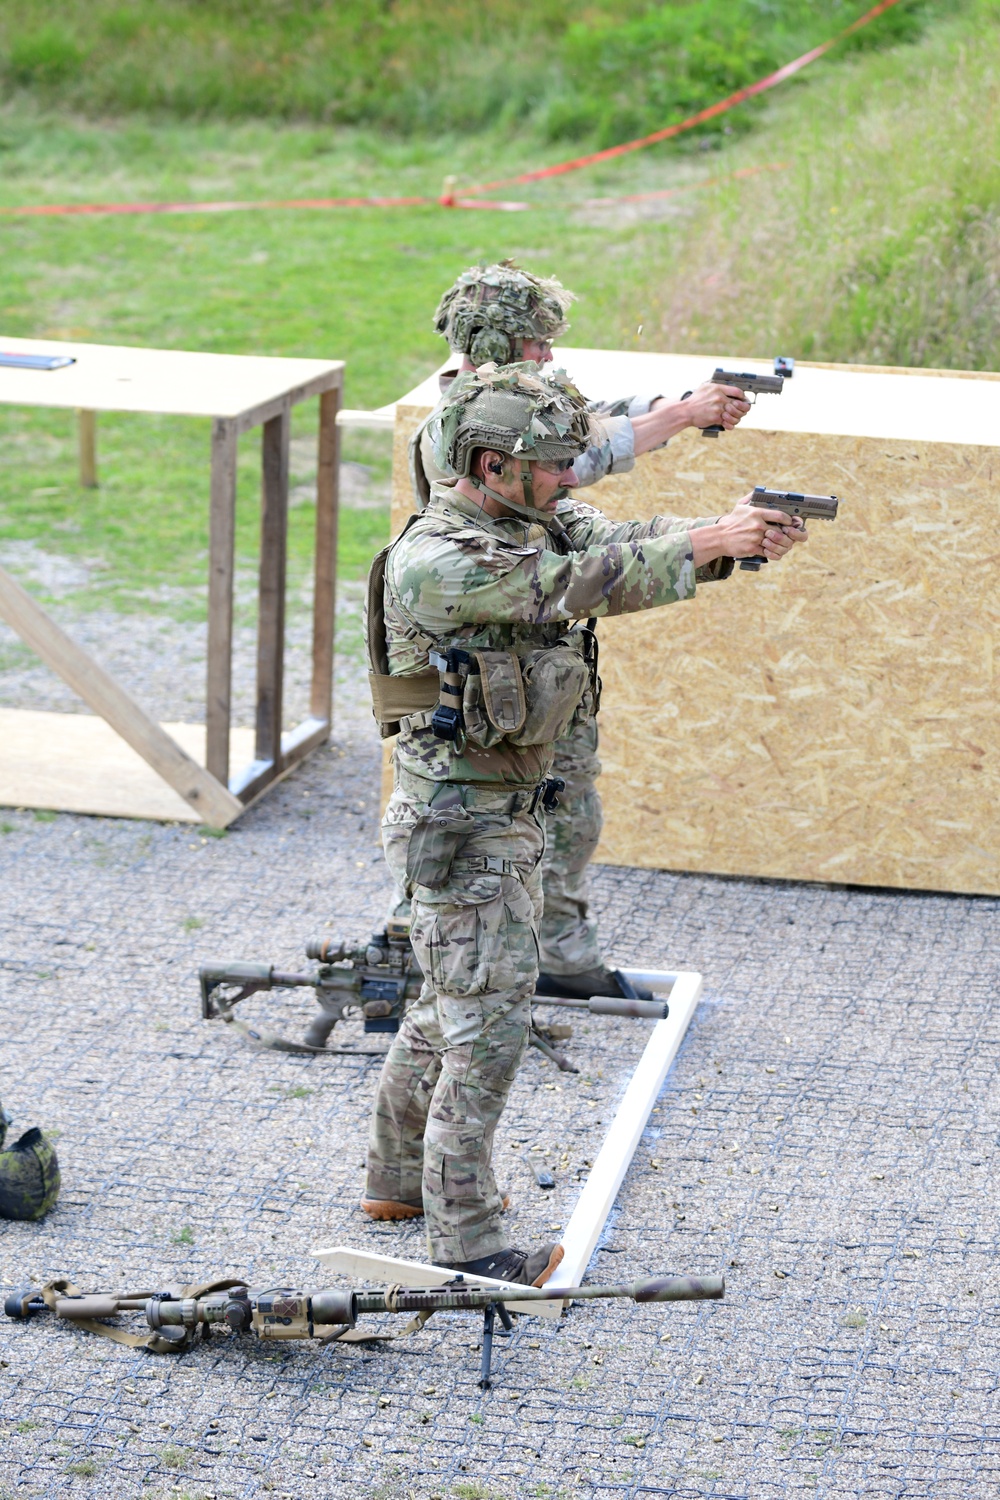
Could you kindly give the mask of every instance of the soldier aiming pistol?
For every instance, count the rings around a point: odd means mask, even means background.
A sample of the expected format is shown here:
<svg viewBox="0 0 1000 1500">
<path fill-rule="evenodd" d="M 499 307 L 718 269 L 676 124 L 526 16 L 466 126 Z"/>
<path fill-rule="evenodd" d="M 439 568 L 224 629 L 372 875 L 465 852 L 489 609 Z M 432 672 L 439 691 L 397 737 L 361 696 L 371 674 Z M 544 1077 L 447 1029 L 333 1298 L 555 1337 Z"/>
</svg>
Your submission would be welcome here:
<svg viewBox="0 0 1000 1500">
<path fill-rule="evenodd" d="M 745 395 L 751 394 L 755 397 L 760 394 L 781 394 L 786 376 L 781 374 L 761 375 L 751 372 L 732 372 L 717 367 L 710 379 L 710 383 L 725 386 L 737 388 Z M 701 429 L 704 437 L 715 438 L 726 429 L 722 425 L 712 424 Z M 693 393 L 688 390 L 681 399 L 686 401 Z"/>
<path fill-rule="evenodd" d="M 784 492 L 756 486 L 747 503 L 757 509 L 782 511 L 803 522 L 814 519 L 836 520 L 840 501 L 837 496 L 818 496 L 793 492 Z M 760 555 L 742 559 L 740 565 L 741 569 L 757 571 L 767 562 L 767 558 Z"/>
</svg>

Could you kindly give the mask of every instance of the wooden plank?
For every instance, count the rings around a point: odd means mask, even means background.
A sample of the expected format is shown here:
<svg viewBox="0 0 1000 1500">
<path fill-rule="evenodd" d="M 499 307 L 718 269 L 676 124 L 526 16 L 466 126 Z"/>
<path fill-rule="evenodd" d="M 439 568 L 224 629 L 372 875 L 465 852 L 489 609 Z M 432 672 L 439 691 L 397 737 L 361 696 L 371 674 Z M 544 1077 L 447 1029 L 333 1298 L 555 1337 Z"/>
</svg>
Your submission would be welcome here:
<svg viewBox="0 0 1000 1500">
<path fill-rule="evenodd" d="M 282 734 L 280 771 L 270 760 L 252 759 L 241 771 L 230 776 L 230 789 L 246 807 L 277 780 L 283 779 L 305 756 L 329 738 L 330 726 L 328 721 L 308 717 L 292 730 Z"/>
<path fill-rule="evenodd" d="M 98 488 L 96 445 L 96 412 L 88 409 L 79 409 L 77 413 L 78 430 L 79 482 L 82 488 Z"/>
<path fill-rule="evenodd" d="M 45 809 L 71 813 L 198 824 L 201 816 L 151 768 L 101 717 L 82 713 L 57 713 L 34 710 L 0 708 L 0 806 Z M 204 765 L 205 729 L 202 724 L 164 723 L 160 726 L 197 764 Z M 249 760 L 253 752 L 253 730 L 237 727 L 232 733 L 235 753 Z"/>
<path fill-rule="evenodd" d="M 207 768 L 220 783 L 228 785 L 230 762 L 230 735 L 237 437 L 235 423 L 225 419 L 216 419 L 212 424 L 206 692 Z"/>
<path fill-rule="evenodd" d="M 93 659 L 56 625 L 12 577 L 0 567 L 0 615 L 22 639 L 172 787 L 197 811 L 207 825 L 225 827 L 243 810 L 241 803 L 206 770 L 197 764 Z"/>
<path fill-rule="evenodd" d="M 580 1285 L 671 1064 L 686 1033 L 703 988 L 702 975 L 692 972 L 678 974 L 670 994 L 670 1013 L 667 1019 L 656 1023 L 563 1234 L 564 1259 L 547 1284 L 553 1287 L 569 1287 Z M 661 1268 L 649 1267 L 650 1275 Z"/>
<path fill-rule="evenodd" d="M 314 718 L 332 723 L 332 699 L 335 633 L 337 538 L 338 532 L 340 448 L 340 430 L 338 424 L 340 390 L 331 390 L 320 397 L 315 541 L 312 676 L 310 708 Z"/>
<path fill-rule="evenodd" d="M 397 1284 L 410 1287 L 438 1286 L 454 1279 L 456 1271 L 427 1263 L 415 1262 L 341 1246 L 314 1249 L 314 1255 L 329 1270 L 361 1280 L 367 1285 Z M 558 1318 L 566 1304 L 560 1300 L 549 1302 L 514 1302 L 507 1304 L 511 1311 L 550 1318 Z M 511 1284 L 484 1277 L 474 1277 L 466 1274 L 465 1280 L 478 1285 L 506 1288 Z"/>
<path fill-rule="evenodd" d="M 271 762 L 276 772 L 281 769 L 281 754 L 287 541 L 290 410 L 287 406 L 264 424 L 262 430 L 262 484 L 258 616 L 256 733 L 256 759 Z"/>
<path fill-rule="evenodd" d="M 803 434 L 1000 447 L 1000 378 L 996 374 L 816 365 L 800 360 L 780 396 L 761 396 L 740 426 L 740 432 Z M 638 392 L 678 400 L 685 391 L 709 379 L 715 368 L 771 374 L 772 359 L 730 354 L 681 355 L 566 347 L 554 351 L 555 368 L 563 367 L 589 400 L 607 400 Z M 433 407 L 440 395 L 436 373 L 397 401 L 397 418 L 406 407 Z M 714 443 L 696 434 L 696 441 L 707 451 Z"/>
</svg>

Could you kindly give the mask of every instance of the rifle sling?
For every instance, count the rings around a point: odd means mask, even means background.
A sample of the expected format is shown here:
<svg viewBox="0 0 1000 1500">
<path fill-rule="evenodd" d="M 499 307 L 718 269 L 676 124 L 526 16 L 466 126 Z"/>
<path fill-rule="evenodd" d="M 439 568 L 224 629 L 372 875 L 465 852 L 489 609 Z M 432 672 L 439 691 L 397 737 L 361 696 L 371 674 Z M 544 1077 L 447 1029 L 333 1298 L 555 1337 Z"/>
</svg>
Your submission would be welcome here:
<svg viewBox="0 0 1000 1500">
<path fill-rule="evenodd" d="M 407 1337 L 421 1330 L 433 1314 L 434 1309 L 417 1312 L 404 1329 L 397 1333 L 383 1333 L 371 1332 L 356 1328 L 345 1328 L 341 1331 L 325 1336 L 320 1342 L 325 1343 L 338 1342 L 347 1343 L 361 1343 L 391 1341 Z"/>
<path fill-rule="evenodd" d="M 153 1353 L 178 1353 L 189 1347 L 192 1339 L 188 1338 L 184 1343 L 173 1342 L 164 1338 L 154 1329 L 145 1334 L 135 1334 L 111 1324 L 92 1319 L 63 1319 L 76 1326 L 133 1349 L 145 1348 Z M 40 1291 L 46 1305 L 54 1312 L 58 1297 L 81 1295 L 78 1288 L 66 1278 L 57 1278 L 47 1283 Z M 236 1279 L 223 1279 L 201 1284 L 193 1284 L 179 1289 L 183 1298 L 197 1297 L 239 1286 L 245 1286 L 246 1282 Z M 146 1300 L 158 1295 L 155 1291 L 144 1291 L 122 1293 L 123 1299 Z M 194 1330 L 185 1330 L 193 1336 Z"/>
<path fill-rule="evenodd" d="M 258 1048 L 300 1055 L 335 1055 L 385 1057 L 385 1050 L 351 1048 L 315 1047 L 285 1038 L 263 1027 L 252 1027 L 220 1005 L 218 1015 L 220 1019 L 233 1026 L 242 1037 Z"/>
</svg>

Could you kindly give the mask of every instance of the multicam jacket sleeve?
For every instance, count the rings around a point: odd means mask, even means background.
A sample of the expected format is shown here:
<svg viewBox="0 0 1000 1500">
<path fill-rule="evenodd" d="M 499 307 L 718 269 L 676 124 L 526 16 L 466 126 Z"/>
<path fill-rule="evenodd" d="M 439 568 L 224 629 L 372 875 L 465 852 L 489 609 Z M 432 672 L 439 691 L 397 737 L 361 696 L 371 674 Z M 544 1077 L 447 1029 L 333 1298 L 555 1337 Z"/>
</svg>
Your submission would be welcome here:
<svg viewBox="0 0 1000 1500">
<path fill-rule="evenodd" d="M 696 578 L 689 538 L 685 530 L 656 535 L 604 538 L 566 555 L 535 545 L 522 545 L 516 533 L 480 517 L 474 525 L 464 515 L 461 495 L 442 503 L 439 487 L 435 485 L 430 506 L 392 550 L 386 582 L 409 617 L 431 636 L 444 637 L 463 626 L 487 623 L 541 625 L 633 612 L 690 598 L 695 594 Z"/>
<path fill-rule="evenodd" d="M 679 533 L 683 534 L 704 526 L 713 524 L 715 518 L 683 518 L 672 516 L 656 516 L 646 521 L 615 522 L 595 508 L 572 499 L 560 504 L 557 514 L 565 527 L 574 547 L 589 547 L 614 542 L 632 542 Z M 697 582 L 707 582 L 728 578 L 733 570 L 733 559 L 721 558 L 697 569 Z"/>
<path fill-rule="evenodd" d="M 603 402 L 588 402 L 588 408 L 598 419 L 604 434 L 604 441 L 591 446 L 573 465 L 579 489 L 597 482 L 608 474 L 626 472 L 635 466 L 633 418 L 648 413 L 658 396 L 641 394 Z"/>
</svg>

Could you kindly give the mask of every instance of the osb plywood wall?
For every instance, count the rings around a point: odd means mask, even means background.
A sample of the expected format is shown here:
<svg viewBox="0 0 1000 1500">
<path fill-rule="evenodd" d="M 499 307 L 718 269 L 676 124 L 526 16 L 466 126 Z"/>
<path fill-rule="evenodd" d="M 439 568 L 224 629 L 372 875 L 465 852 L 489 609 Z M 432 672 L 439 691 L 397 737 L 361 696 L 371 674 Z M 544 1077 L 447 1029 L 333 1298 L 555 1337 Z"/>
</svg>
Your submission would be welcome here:
<svg viewBox="0 0 1000 1500">
<path fill-rule="evenodd" d="M 784 562 L 700 588 L 694 601 L 600 624 L 604 694 L 601 716 L 605 834 L 596 858 L 605 862 L 681 870 L 1000 894 L 1000 783 L 994 653 L 1000 630 L 997 529 L 999 449 L 746 430 L 712 441 L 690 431 L 587 494 L 614 518 L 718 515 L 756 483 L 841 496 L 838 521 L 811 523 L 809 542 Z M 404 437 L 423 413 L 403 408 L 398 418 L 396 521 L 408 510 Z"/>
</svg>

